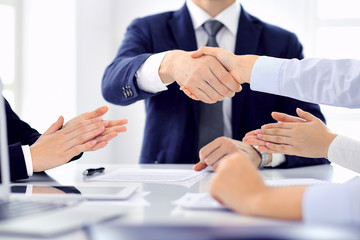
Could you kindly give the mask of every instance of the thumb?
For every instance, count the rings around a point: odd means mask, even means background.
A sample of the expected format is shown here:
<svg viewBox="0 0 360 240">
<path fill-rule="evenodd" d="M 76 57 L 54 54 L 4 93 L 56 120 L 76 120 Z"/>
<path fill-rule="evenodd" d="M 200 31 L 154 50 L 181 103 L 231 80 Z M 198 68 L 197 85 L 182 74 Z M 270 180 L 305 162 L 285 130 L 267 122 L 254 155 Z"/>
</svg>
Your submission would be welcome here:
<svg viewBox="0 0 360 240">
<path fill-rule="evenodd" d="M 56 122 L 51 125 L 43 135 L 46 135 L 51 134 L 59 130 L 63 125 L 64 121 L 64 117 L 62 116 L 60 116 Z"/>
<path fill-rule="evenodd" d="M 299 117 L 306 120 L 307 121 L 312 121 L 318 118 L 316 118 L 316 117 L 308 112 L 306 112 L 299 108 L 297 108 L 296 111 Z"/>
<path fill-rule="evenodd" d="M 193 166 L 193 170 L 198 171 L 200 171 L 206 168 L 207 166 L 208 165 L 200 161 L 198 163 Z"/>
<path fill-rule="evenodd" d="M 304 120 L 300 118 L 286 114 L 277 112 L 272 112 L 272 114 L 271 114 L 274 120 L 278 121 L 279 122 L 304 122 Z"/>
<path fill-rule="evenodd" d="M 198 58 L 204 55 L 205 55 L 205 47 L 200 47 L 199 49 L 191 54 L 191 57 L 196 58 Z"/>
</svg>

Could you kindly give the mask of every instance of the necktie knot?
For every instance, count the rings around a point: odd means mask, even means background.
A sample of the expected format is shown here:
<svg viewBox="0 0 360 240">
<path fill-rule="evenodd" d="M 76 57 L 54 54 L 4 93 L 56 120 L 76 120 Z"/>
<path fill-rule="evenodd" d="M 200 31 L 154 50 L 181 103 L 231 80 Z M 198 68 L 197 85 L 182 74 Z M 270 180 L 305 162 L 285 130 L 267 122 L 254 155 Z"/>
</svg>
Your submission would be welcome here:
<svg viewBox="0 0 360 240">
<path fill-rule="evenodd" d="M 218 47 L 218 45 L 216 41 L 216 35 L 221 29 L 224 25 L 220 22 L 216 20 L 207 20 L 203 25 L 203 27 L 208 36 L 208 41 L 206 45 L 209 46 L 214 47 Z"/>
<path fill-rule="evenodd" d="M 223 26 L 224 25 L 220 22 L 216 20 L 207 20 L 203 25 L 203 27 L 208 35 L 214 37 L 220 30 Z"/>
</svg>

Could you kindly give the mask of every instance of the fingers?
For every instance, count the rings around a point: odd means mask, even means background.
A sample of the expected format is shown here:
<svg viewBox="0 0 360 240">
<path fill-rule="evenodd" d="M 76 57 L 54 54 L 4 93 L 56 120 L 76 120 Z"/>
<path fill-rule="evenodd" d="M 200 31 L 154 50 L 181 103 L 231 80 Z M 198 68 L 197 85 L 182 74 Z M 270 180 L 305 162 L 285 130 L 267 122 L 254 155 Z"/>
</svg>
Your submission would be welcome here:
<svg viewBox="0 0 360 240">
<path fill-rule="evenodd" d="M 98 142 L 103 142 L 101 141 L 109 142 L 109 141 L 117 136 L 118 136 L 118 132 L 110 132 L 105 134 L 105 132 L 103 132 L 103 133 L 95 138 Z"/>
<path fill-rule="evenodd" d="M 254 146 L 265 146 L 265 144 L 266 142 L 257 138 L 257 135 L 253 135 L 253 136 L 244 137 L 243 140 L 243 142 L 247 143 Z"/>
<path fill-rule="evenodd" d="M 198 163 L 193 166 L 193 170 L 198 171 L 200 171 L 206 168 L 207 166 L 207 164 L 200 161 Z"/>
<path fill-rule="evenodd" d="M 197 58 L 202 56 L 206 54 L 204 52 L 206 49 L 206 47 L 201 47 L 196 51 L 194 52 L 190 55 L 194 58 Z"/>
<path fill-rule="evenodd" d="M 54 123 L 45 131 L 44 135 L 47 135 L 55 132 L 59 130 L 62 126 L 64 122 L 64 120 L 63 116 L 60 116 L 56 122 Z"/>
<path fill-rule="evenodd" d="M 69 155 L 67 156 L 75 156 L 83 152 L 87 151 L 92 148 L 97 144 L 97 142 L 96 140 L 93 140 L 86 142 L 82 144 L 77 144 L 72 147 L 65 152 Z M 71 159 L 70 157 L 69 160 Z"/>
<path fill-rule="evenodd" d="M 235 92 L 239 92 L 241 90 L 241 86 L 240 85 L 232 76 L 221 64 L 219 61 L 218 65 L 219 64 L 223 67 L 214 66 L 214 68 L 211 68 L 211 69 L 213 73 L 220 82 L 221 84 L 222 85 L 227 87 L 227 91 L 226 93 L 225 89 L 219 89 L 219 90 L 223 95 L 224 96 L 229 97 L 233 97 L 235 93 Z"/>
<path fill-rule="evenodd" d="M 294 151 L 294 147 L 290 145 L 282 144 L 277 144 L 269 142 L 267 142 L 264 148 L 261 149 L 261 151 L 262 151 L 270 153 L 280 153 L 284 154 L 293 155 Z M 260 146 L 259 149 L 260 151 Z"/>
<path fill-rule="evenodd" d="M 180 90 L 181 90 L 190 98 L 196 101 L 199 101 L 200 99 L 196 97 L 196 96 L 191 93 L 191 91 L 186 88 L 182 86 L 181 85 Z"/>
<path fill-rule="evenodd" d="M 81 121 L 69 126 L 60 130 L 66 134 L 72 133 L 84 127 L 89 126 L 95 124 L 97 124 L 98 127 L 103 126 L 107 123 L 101 118 L 92 118 L 94 119 L 86 120 Z"/>
<path fill-rule="evenodd" d="M 111 127 L 124 125 L 128 123 L 128 120 L 126 119 L 119 119 L 117 120 L 107 120 L 107 124 L 108 123 L 106 126 L 107 128 Z"/>
<path fill-rule="evenodd" d="M 224 137 L 220 137 L 211 142 L 202 148 L 200 149 L 199 153 L 199 157 L 202 162 L 205 162 L 205 160 L 210 154 L 221 146 L 222 138 Z"/>
<path fill-rule="evenodd" d="M 218 48 L 208 47 L 205 46 L 201 47 L 196 51 L 191 54 L 191 55 L 193 58 L 197 58 L 202 56 L 205 55 L 209 55 L 215 57 L 217 57 L 218 53 L 217 55 L 218 51 L 217 53 Z"/>
<path fill-rule="evenodd" d="M 299 117 L 300 117 L 306 120 L 307 121 L 312 121 L 317 119 L 319 118 L 317 118 L 313 115 L 308 112 L 306 112 L 299 108 L 297 108 L 296 111 Z"/>
<path fill-rule="evenodd" d="M 214 75 L 209 71 L 208 77 L 206 80 L 202 81 L 199 82 L 198 86 L 199 90 L 204 92 L 204 94 L 206 94 L 213 104 L 214 103 L 218 101 L 222 101 L 224 98 L 218 91 L 217 89 L 219 89 L 223 87 L 221 83 L 216 79 Z"/>
<path fill-rule="evenodd" d="M 102 142 L 98 142 L 95 146 L 90 148 L 84 151 L 96 151 L 100 149 L 105 147 L 105 146 L 109 143 L 104 141 Z"/>
<path fill-rule="evenodd" d="M 100 107 L 90 112 L 87 112 L 80 115 L 81 117 L 82 115 L 83 119 L 87 120 L 88 119 L 97 118 L 103 116 L 109 109 L 109 107 L 107 106 L 103 106 L 101 107 Z"/>
<path fill-rule="evenodd" d="M 289 115 L 282 113 L 277 112 L 273 112 L 272 115 L 273 119 L 277 120 L 275 121 L 284 122 L 304 122 L 304 119 L 303 119 Z"/>
</svg>

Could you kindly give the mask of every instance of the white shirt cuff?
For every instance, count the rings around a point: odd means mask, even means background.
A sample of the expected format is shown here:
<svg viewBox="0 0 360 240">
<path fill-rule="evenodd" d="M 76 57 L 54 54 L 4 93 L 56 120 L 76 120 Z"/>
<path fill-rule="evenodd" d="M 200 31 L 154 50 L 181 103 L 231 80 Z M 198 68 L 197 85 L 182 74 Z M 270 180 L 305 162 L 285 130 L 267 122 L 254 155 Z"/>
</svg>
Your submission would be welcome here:
<svg viewBox="0 0 360 240">
<path fill-rule="evenodd" d="M 29 177 L 33 175 L 33 167 L 31 154 L 29 145 L 23 145 L 22 147 L 21 145 L 25 161 L 25 164 L 27 169 L 27 173 Z"/>
<path fill-rule="evenodd" d="M 167 52 L 161 52 L 163 53 L 159 53 L 151 55 L 142 65 L 138 70 L 135 75 L 137 79 L 137 83 L 140 89 L 147 92 L 152 93 L 158 93 L 158 92 L 167 90 L 167 85 L 162 82 L 159 75 L 158 71 L 162 61 L 164 57 Z"/>
<path fill-rule="evenodd" d="M 279 83 L 281 75 L 282 68 L 286 60 L 277 58 L 269 57 L 262 56 L 257 59 L 252 69 L 251 73 L 250 82 L 250 86 L 251 90 L 269 93 L 276 94 L 280 93 Z"/>
</svg>

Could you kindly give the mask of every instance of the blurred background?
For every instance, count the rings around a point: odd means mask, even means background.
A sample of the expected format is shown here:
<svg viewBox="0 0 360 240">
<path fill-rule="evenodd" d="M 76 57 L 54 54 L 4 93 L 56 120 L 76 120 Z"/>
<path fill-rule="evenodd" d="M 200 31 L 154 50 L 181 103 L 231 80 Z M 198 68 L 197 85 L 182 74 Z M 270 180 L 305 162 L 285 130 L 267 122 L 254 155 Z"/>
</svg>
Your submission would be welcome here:
<svg viewBox="0 0 360 240">
<path fill-rule="evenodd" d="M 108 0 L 0 0 L 0 76 L 4 84 L 4 94 L 20 117 L 29 123 L 40 132 L 44 132 L 61 114 L 68 120 L 81 113 L 92 110 L 105 104 L 110 106 L 110 111 L 105 115 L 106 119 L 126 118 L 130 121 L 127 126 L 128 131 L 109 143 L 107 147 L 97 152 L 87 153 L 83 160 L 88 162 L 119 163 L 138 163 L 142 141 L 145 113 L 143 100 L 127 107 L 116 106 L 108 103 L 101 96 L 101 80 L 105 68 L 114 58 L 127 27 L 134 18 L 165 11 L 178 9 L 184 4 L 184 0 L 134 0 L 130 1 Z M 250 13 L 265 21 L 279 26 L 295 33 L 303 44 L 305 57 L 344 58 L 360 58 L 360 0 L 241 0 L 243 7 Z M 321 106 L 329 125 L 334 132 L 343 134 L 360 140 L 357 131 L 360 120 L 360 110 Z"/>
</svg>

